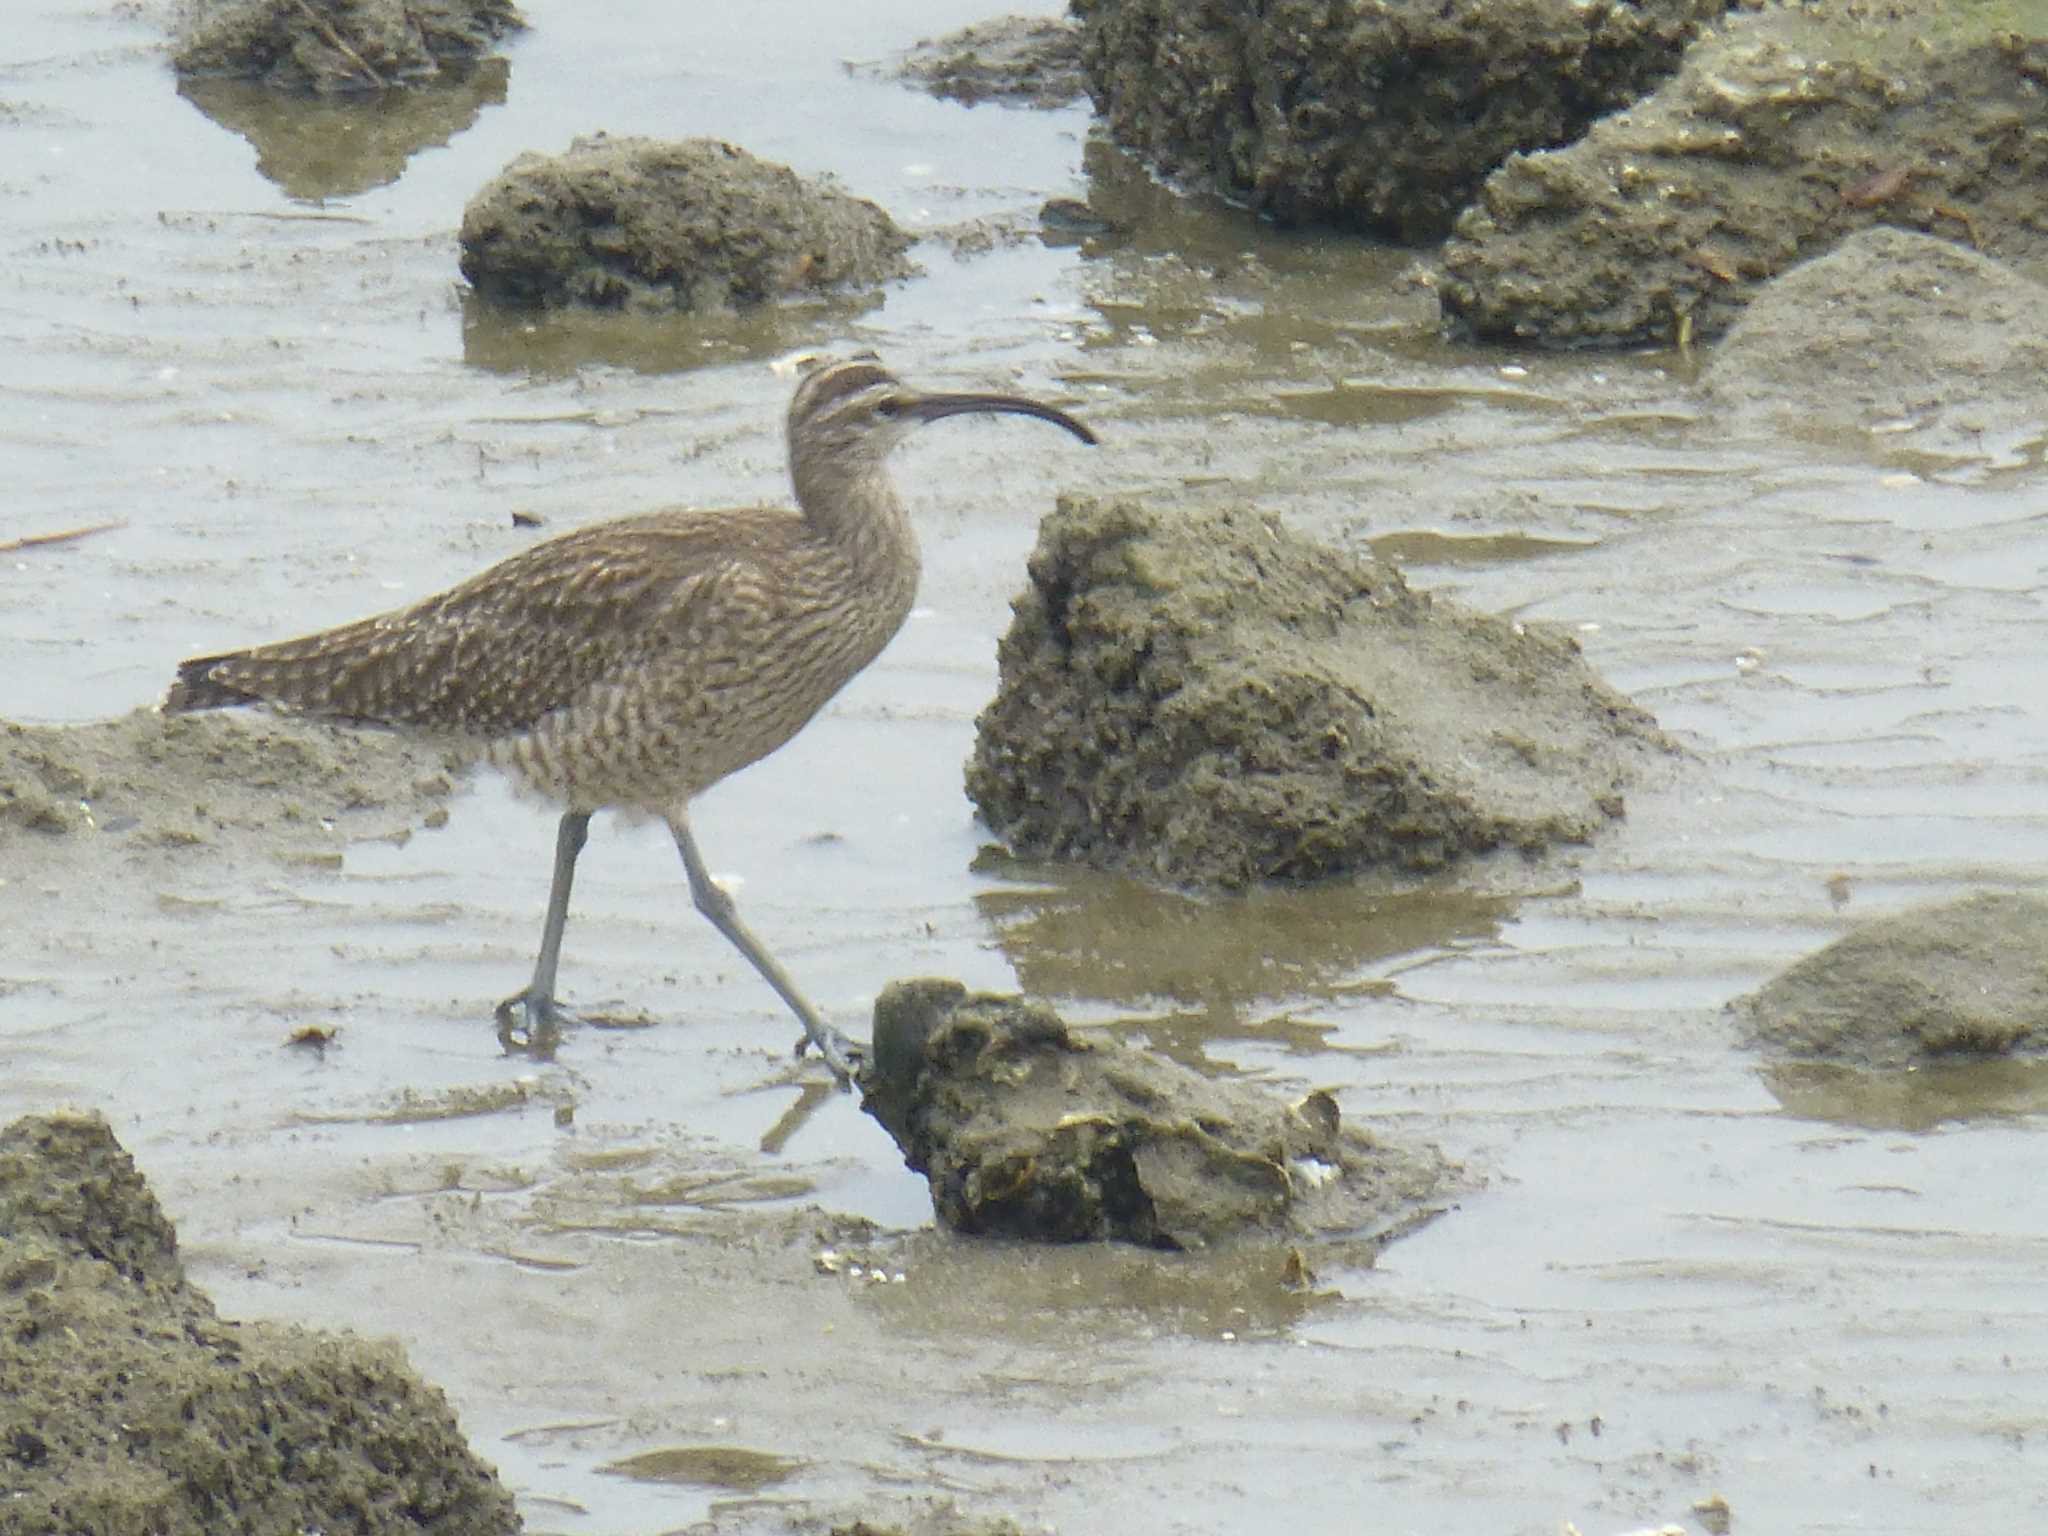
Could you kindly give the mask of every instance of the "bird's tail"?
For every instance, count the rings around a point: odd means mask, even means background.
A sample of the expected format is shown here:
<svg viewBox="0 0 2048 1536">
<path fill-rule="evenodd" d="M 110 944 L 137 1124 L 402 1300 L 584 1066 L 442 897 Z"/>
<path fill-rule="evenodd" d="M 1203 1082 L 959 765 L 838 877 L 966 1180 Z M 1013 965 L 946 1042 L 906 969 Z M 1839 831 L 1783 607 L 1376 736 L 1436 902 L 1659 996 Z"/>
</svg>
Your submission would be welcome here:
<svg viewBox="0 0 2048 1536">
<path fill-rule="evenodd" d="M 241 659 L 242 652 L 192 659 L 180 663 L 177 677 L 166 696 L 162 706 L 165 713 L 191 712 L 261 702 L 261 696 L 232 686 L 213 677 L 214 668 L 224 662 Z"/>
</svg>

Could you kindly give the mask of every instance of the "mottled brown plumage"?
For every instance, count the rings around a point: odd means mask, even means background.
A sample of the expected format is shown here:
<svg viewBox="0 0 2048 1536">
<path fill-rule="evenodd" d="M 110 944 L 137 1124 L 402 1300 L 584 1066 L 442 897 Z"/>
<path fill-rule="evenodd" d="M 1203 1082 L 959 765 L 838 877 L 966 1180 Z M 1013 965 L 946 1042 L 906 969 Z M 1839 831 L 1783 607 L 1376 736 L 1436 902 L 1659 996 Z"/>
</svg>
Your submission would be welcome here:
<svg viewBox="0 0 2048 1536">
<path fill-rule="evenodd" d="M 324 718 L 451 733 L 473 739 L 488 758 L 565 806 L 543 943 L 532 985 L 500 1007 L 501 1034 L 511 1043 L 519 1009 L 529 1038 L 552 1030 L 562 1013 L 552 993 L 574 864 L 592 811 L 617 806 L 663 816 L 672 826 L 698 905 L 783 995 L 843 1081 L 848 1050 L 739 921 L 725 892 L 710 883 L 688 827 L 687 802 L 712 784 L 783 745 L 891 640 L 913 604 L 920 566 L 914 534 L 883 468 L 887 451 L 918 423 L 976 411 L 1038 415 L 1093 443 L 1087 427 L 1051 406 L 1005 394 L 918 394 L 866 357 L 815 369 L 798 385 L 787 423 L 792 473 L 800 509 L 670 510 L 611 520 L 545 541 L 457 586 L 406 608 L 298 639 L 183 662 L 164 707 L 175 712 L 261 702 Z"/>
</svg>

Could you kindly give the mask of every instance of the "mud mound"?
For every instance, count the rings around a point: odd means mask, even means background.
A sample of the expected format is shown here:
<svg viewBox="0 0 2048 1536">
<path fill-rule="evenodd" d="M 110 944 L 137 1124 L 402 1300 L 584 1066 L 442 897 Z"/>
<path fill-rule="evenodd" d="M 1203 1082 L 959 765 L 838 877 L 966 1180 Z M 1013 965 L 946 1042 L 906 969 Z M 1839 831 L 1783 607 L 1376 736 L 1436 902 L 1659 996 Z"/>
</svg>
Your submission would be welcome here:
<svg viewBox="0 0 2048 1536">
<path fill-rule="evenodd" d="M 358 731 L 259 715 L 165 716 L 148 708 L 117 719 L 78 726 L 45 727 L 0 721 L 0 847 L 21 834 L 124 836 L 137 845 L 178 846 L 211 842 L 242 830 L 274 835 L 298 830 L 306 840 L 325 844 L 402 832 L 441 804 L 452 791 L 459 762 L 446 751 L 386 732 Z"/>
<path fill-rule="evenodd" d="M 863 1074 L 864 1107 L 891 1132 L 911 1169 L 927 1174 L 937 1217 L 956 1230 L 1053 1242 L 1113 1240 L 1187 1250 L 1243 1236 L 1303 1237 L 1412 1226 L 1449 1187 L 1451 1170 L 1433 1149 L 1403 1150 L 1342 1126 L 1336 1102 L 1319 1091 L 1290 1106 L 1251 1085 L 1207 1078 L 1177 1063 L 1123 1046 L 1077 1040 L 1051 1010 L 1012 998 L 970 995 L 955 981 L 928 979 L 891 984 L 876 1002 L 872 1066 Z"/>
<path fill-rule="evenodd" d="M 1080 64 L 1081 33 L 1072 22 L 1057 17 L 1002 16 L 917 45 L 894 68 L 895 77 L 939 97 L 974 105 L 989 100 L 1041 108 L 1061 107 L 1083 95 L 1086 87 Z"/>
<path fill-rule="evenodd" d="M 106 1123 L 95 1115 L 25 1117 L 0 1132 L 0 1406 L 0 1536 L 89 1531 L 121 1536 L 264 1536 L 286 1531 L 345 1530 L 366 1535 L 431 1532 L 460 1536 L 521 1530 L 510 1495 L 464 1443 L 443 1396 L 414 1377 L 397 1348 L 290 1328 L 221 1322 L 208 1299 L 187 1283 L 176 1256 L 175 1233 Z"/>
<path fill-rule="evenodd" d="M 1830 253 L 1795 268 L 1766 287 L 1717 348 L 1701 384 L 1718 414 L 1756 430 L 1798 433 L 1883 430 L 1887 451 L 2012 458 L 2022 444 L 2048 434 L 2048 409 L 2039 386 L 2048 373 L 2048 288 L 1947 240 L 1881 226 L 1857 233 Z"/>
<path fill-rule="evenodd" d="M 1073 0 L 1084 29 L 1083 59 L 1096 105 L 1113 138 L 1170 175 L 1196 178 L 1280 221 L 1328 221 L 1420 241 L 1441 235 L 1486 174 L 1513 151 L 1563 143 L 1676 68 L 1684 45 L 1725 8 L 1726 0 L 1641 0 L 1625 5 L 1545 0 L 1287 0 L 1190 5 L 1178 0 Z"/>
<path fill-rule="evenodd" d="M 1513 158 L 1491 177 L 1444 251 L 1443 309 L 1481 337 L 1601 345 L 1719 335 L 1769 279 L 1861 228 L 1891 222 L 1982 243 L 2013 263 L 2048 261 L 2048 236 L 2039 223 L 2039 189 L 2048 179 L 2048 44 L 2040 25 L 2018 34 L 2019 7 L 1932 7 L 1910 0 L 1817 0 L 1738 14 L 1689 49 L 1679 75 L 1630 110 L 1602 120 L 1570 147 Z"/>
<path fill-rule="evenodd" d="M 509 0 L 218 0 L 201 6 L 175 49 L 174 64 L 180 75 L 250 78 L 277 89 L 324 94 L 385 89 L 436 80 L 445 70 L 471 64 L 504 35 L 527 25 Z"/>
<path fill-rule="evenodd" d="M 715 140 L 670 141 L 599 136 L 577 140 L 562 156 L 521 155 L 469 203 L 461 224 L 461 273 L 486 297 L 513 305 L 686 310 L 746 307 L 851 285 L 874 286 L 914 271 L 904 255 L 911 240 L 879 207 Z"/>
<path fill-rule="evenodd" d="M 1373 866 L 1421 872 L 1500 846 L 1536 851 L 1562 841 L 1583 841 L 1623 810 L 1621 790 L 1637 760 L 1668 747 L 1649 716 L 1597 680 L 1568 636 L 1491 617 L 1410 591 L 1395 570 L 1303 540 L 1255 513 L 1152 509 L 1136 503 L 1065 499 L 1045 522 L 1000 652 L 1000 691 L 980 717 L 966 787 L 994 831 L 1022 855 L 1063 857 L 1177 883 L 1239 888 L 1257 880 L 1308 880 Z"/>
<path fill-rule="evenodd" d="M 1747 1023 L 1752 1043 L 1789 1055 L 1866 1067 L 1904 1067 L 1927 1061 L 2048 1053 L 2048 899 L 2017 894 L 1985 893 L 1936 907 L 1903 912 L 1865 924 L 1729 1006 Z"/>
</svg>

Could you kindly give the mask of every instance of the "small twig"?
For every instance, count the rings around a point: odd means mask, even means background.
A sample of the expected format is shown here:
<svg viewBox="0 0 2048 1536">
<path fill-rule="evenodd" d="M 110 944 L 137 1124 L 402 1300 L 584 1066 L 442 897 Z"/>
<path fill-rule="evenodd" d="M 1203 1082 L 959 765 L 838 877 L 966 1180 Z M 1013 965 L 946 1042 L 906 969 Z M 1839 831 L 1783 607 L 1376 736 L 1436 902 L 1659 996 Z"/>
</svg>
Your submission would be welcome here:
<svg viewBox="0 0 2048 1536">
<path fill-rule="evenodd" d="M 368 216 L 322 210 L 288 209 L 185 209 L 181 210 L 163 210 L 159 215 L 160 222 L 173 218 L 248 219 L 282 221 L 328 222 L 370 226 L 378 221 Z"/>
<path fill-rule="evenodd" d="M 128 526 L 125 520 L 116 520 L 52 533 L 21 536 L 0 543 L 0 554 L 7 554 L 31 548 L 68 542 L 104 532 L 122 529 Z"/>
<path fill-rule="evenodd" d="M 298 7 L 332 47 L 352 61 L 376 88 L 384 89 L 389 87 L 373 67 L 343 39 L 324 18 L 319 15 L 305 0 L 296 0 Z"/>
</svg>

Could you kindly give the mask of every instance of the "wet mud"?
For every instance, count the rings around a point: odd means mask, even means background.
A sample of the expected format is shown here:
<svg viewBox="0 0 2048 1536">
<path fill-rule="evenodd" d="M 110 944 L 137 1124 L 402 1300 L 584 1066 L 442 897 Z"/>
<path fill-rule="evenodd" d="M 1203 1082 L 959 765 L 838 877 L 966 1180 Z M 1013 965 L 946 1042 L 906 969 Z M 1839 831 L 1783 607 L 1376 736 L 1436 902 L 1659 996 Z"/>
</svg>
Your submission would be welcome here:
<svg viewBox="0 0 2048 1536">
<path fill-rule="evenodd" d="M 910 274 L 909 238 L 880 207 L 713 139 L 674 142 L 600 136 L 579 139 L 562 155 L 523 154 L 472 199 L 462 215 L 461 272 L 481 296 L 503 304 L 532 307 L 570 305 L 645 311 L 742 308 L 847 286 L 869 287 Z"/>
<path fill-rule="evenodd" d="M 971 995 L 956 981 L 925 979 L 891 984 L 876 1002 L 872 1059 L 862 1075 L 865 1108 L 891 1132 L 912 1170 L 926 1175 L 939 1221 L 959 1232 L 1059 1243 L 1108 1239 L 1175 1251 L 1252 1239 L 1375 1238 L 1395 1229 L 1411 1230 L 1440 1211 L 1456 1184 L 1455 1173 L 1433 1148 L 1405 1148 L 1345 1124 L 1334 1098 L 1318 1090 L 1290 1104 L 1253 1085 L 1203 1075 L 1145 1050 L 1076 1034 L 1049 1008 L 1010 997 Z"/>
<path fill-rule="evenodd" d="M 523 1529 L 510 1493 L 471 1453 L 442 1394 L 419 1380 L 397 1346 L 288 1326 L 222 1321 L 205 1293 L 190 1283 L 178 1258 L 176 1232 L 102 1117 L 61 1114 L 20 1118 L 0 1132 L 0 1455 L 0 1532 L 20 1536 L 87 1530 L 113 1536 L 215 1536 L 313 1530 L 477 1536 Z"/>
<path fill-rule="evenodd" d="M 2048 173 L 2048 39 L 2021 31 L 2010 7 L 1826 0 L 1737 11 L 1688 50 L 1677 76 L 1626 111 L 1604 119 L 1567 147 L 1510 159 L 1492 175 L 1442 251 L 1444 311 L 1477 336 L 1505 341 L 1607 345 L 1717 337 L 1772 278 L 1864 227 L 1892 223 L 1972 245 L 2037 274 L 2048 252 L 2038 218 L 2038 191 Z"/>
<path fill-rule="evenodd" d="M 1940 1061 L 2048 1054 L 2048 900 L 2026 894 L 1986 893 L 1936 907 L 1912 909 L 1862 924 L 1731 1005 L 1757 1045 L 1786 1055 L 1863 1067 L 1917 1067 Z"/>
<path fill-rule="evenodd" d="M 999 655 L 1001 686 L 980 717 L 965 786 L 991 828 L 1025 858 L 1063 857 L 1181 884 L 1241 888 L 1258 880 L 1305 881 L 1378 868 L 1424 873 L 1497 848 L 1535 854 L 1562 842 L 1583 842 L 1624 812 L 1623 788 L 1640 768 L 1672 748 L 1649 716 L 1595 677 L 1569 635 L 1493 617 L 1410 589 L 1397 568 L 1314 543 L 1258 513 L 1066 498 L 1045 521 Z"/>
<path fill-rule="evenodd" d="M 1513 152 L 1564 143 L 1677 68 L 1682 48 L 1726 8 L 1723 0 L 1653 0 L 1628 6 L 1587 6 L 1567 0 L 1341 3 L 1184 5 L 1172 0 L 1077 0 L 1091 93 L 1109 134 L 1165 174 L 1209 186 L 1276 221 L 1333 223 L 1418 242 L 1442 236 L 1488 172 Z"/>
<path fill-rule="evenodd" d="M 175 49 L 173 62 L 182 76 L 252 80 L 274 90 L 329 95 L 416 86 L 464 72 L 501 39 L 526 25 L 511 0 L 206 0 L 195 11 Z"/>
</svg>

